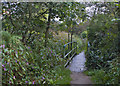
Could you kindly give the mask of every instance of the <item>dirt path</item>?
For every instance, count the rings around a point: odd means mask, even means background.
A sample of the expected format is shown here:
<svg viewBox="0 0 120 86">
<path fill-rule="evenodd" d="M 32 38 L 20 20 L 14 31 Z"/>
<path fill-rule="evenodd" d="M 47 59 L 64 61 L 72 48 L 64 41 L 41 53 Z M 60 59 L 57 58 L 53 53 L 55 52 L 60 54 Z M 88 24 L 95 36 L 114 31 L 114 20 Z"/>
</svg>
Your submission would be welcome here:
<svg viewBox="0 0 120 86">
<path fill-rule="evenodd" d="M 72 85 L 77 84 L 92 84 L 92 83 L 89 76 L 87 76 L 81 72 L 72 72 L 71 77 L 72 79 L 71 83 Z"/>
<path fill-rule="evenodd" d="M 89 76 L 86 76 L 83 72 L 85 69 L 86 71 L 85 64 L 86 61 L 85 56 L 84 51 L 82 52 L 78 55 L 74 57 L 70 64 L 67 68 L 69 68 L 70 69 L 72 73 L 71 74 L 72 82 L 71 80 L 71 85 L 74 86 L 76 84 L 92 84 L 92 83 Z"/>
</svg>

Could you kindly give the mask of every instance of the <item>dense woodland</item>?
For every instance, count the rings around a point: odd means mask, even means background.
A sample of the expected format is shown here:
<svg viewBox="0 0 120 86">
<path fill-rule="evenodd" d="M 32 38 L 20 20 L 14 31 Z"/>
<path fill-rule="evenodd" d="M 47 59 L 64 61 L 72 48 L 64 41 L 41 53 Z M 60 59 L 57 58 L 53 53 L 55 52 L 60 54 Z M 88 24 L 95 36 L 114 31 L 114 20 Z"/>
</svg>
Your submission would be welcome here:
<svg viewBox="0 0 120 86">
<path fill-rule="evenodd" d="M 67 60 L 66 58 L 63 58 L 63 45 L 69 42 L 76 41 L 77 43 L 77 54 L 84 50 L 87 59 L 86 63 L 87 71 L 84 73 L 92 77 L 92 81 L 96 84 L 120 84 L 120 63 L 119 65 L 120 57 L 119 49 L 120 41 L 119 31 L 120 25 L 120 2 L 90 2 L 92 3 L 84 2 L 83 3 L 77 2 L 2 2 L 2 13 L 1 17 L 2 25 L 2 29 L 0 32 L 2 36 L 2 40 L 0 43 L 0 53 L 2 57 L 1 62 L 2 60 L 2 83 L 5 84 L 70 84 L 71 79 L 70 76 L 71 70 L 65 69 L 64 65 Z"/>
</svg>

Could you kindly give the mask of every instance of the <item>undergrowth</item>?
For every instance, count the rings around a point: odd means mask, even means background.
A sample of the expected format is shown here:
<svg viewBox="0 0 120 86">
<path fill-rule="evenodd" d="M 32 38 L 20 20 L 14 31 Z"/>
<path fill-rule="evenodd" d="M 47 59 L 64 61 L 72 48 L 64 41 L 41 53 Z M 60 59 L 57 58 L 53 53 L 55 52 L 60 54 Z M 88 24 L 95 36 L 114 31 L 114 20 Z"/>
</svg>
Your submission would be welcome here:
<svg viewBox="0 0 120 86">
<path fill-rule="evenodd" d="M 62 44 L 62 41 L 57 41 L 55 43 L 52 39 L 51 42 L 49 39 L 49 44 L 52 43 L 54 43 L 54 46 L 50 46 L 45 48 L 41 43 L 43 43 L 36 40 L 35 39 L 34 45 L 27 45 L 23 44 L 20 40 L 21 37 L 12 35 L 7 32 L 4 31 L 0 32 L 5 34 L 2 34 L 2 40 L 3 40 L 0 44 L 0 54 L 2 57 L 1 62 L 2 60 L 2 75 L 3 75 L 2 79 L 2 83 L 5 84 L 69 84 L 71 80 L 70 75 L 70 70 L 65 69 L 63 65 L 64 61 L 64 59 L 63 58 L 59 58 L 58 55 L 60 52 L 61 51 L 56 51 L 61 45 L 58 45 L 58 42 L 59 42 Z M 10 37 L 9 38 L 9 39 L 6 38 Z"/>
</svg>

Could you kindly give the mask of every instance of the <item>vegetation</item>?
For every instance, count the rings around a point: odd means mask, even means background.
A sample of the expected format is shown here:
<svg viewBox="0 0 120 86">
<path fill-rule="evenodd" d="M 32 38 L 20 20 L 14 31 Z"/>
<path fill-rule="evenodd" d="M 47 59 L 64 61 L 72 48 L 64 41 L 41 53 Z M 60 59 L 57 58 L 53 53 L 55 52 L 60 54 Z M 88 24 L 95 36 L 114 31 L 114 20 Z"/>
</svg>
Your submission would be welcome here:
<svg viewBox="0 0 120 86">
<path fill-rule="evenodd" d="M 70 70 L 64 68 L 64 63 L 65 65 L 66 60 L 62 57 L 63 45 L 71 41 L 78 41 L 78 45 L 82 46 L 82 41 L 78 38 L 77 34 L 73 34 L 72 30 L 77 24 L 75 20 L 74 21 L 71 19 L 81 18 L 84 14 L 80 16 L 81 9 L 78 9 L 79 7 L 84 8 L 84 5 L 74 2 L 65 3 L 47 2 L 36 3 L 36 2 L 32 3 L 24 2 L 3 2 L 2 5 L 2 29 L 0 32 L 1 35 L 2 33 L 2 42 L 0 42 L 0 53 L 2 56 L 2 83 L 5 84 L 70 84 L 71 79 L 70 76 Z M 70 27 L 66 22 L 68 19 L 69 18 L 70 23 Z M 70 34 L 72 39 L 70 41 Z M 71 24 L 74 22 L 74 25 Z M 71 12 L 73 12 L 72 14 L 71 16 Z M 66 25 L 68 25 L 67 29 Z M 57 18 L 58 20 L 55 19 Z"/>
<path fill-rule="evenodd" d="M 2 29 L 0 33 L 2 36 L 2 41 L 0 41 L 0 52 L 2 64 L 2 83 L 5 84 L 70 84 L 71 79 L 70 76 L 70 70 L 64 68 L 64 64 L 66 61 L 62 54 L 63 50 L 63 45 L 69 42 L 77 41 L 77 54 L 84 50 L 86 54 L 86 58 L 87 60 L 86 65 L 88 70 L 84 73 L 91 76 L 94 83 L 99 84 L 120 84 L 119 80 L 120 68 L 119 59 L 120 61 L 120 55 L 118 46 L 120 42 L 119 39 L 119 34 L 118 27 L 120 27 L 120 20 L 119 22 L 120 14 L 120 2 L 108 2 L 110 3 L 104 2 L 85 3 L 73 2 L 39 2 L 41 3 L 33 2 L 2 2 L 2 18 L 1 16 L 2 24 Z M 90 10 L 90 8 L 95 7 L 91 14 L 91 12 L 87 11 L 87 6 Z"/>
<path fill-rule="evenodd" d="M 109 10 L 109 12 L 104 12 L 104 14 L 93 15 L 95 16 L 92 19 L 88 28 L 88 43 L 89 41 L 88 49 L 86 53 L 87 57 L 87 60 L 86 65 L 89 71 L 87 73 L 88 75 L 92 75 L 92 77 L 93 81 L 97 84 L 120 84 L 119 80 L 120 78 L 119 76 L 120 72 L 119 62 L 120 58 L 118 48 L 118 37 L 119 39 L 118 33 L 119 35 L 118 29 L 119 21 L 114 21 L 112 20 L 116 18 L 115 17 L 119 18 L 118 13 L 119 15 L 120 6 L 119 6 L 120 4 L 110 3 L 102 4 L 102 6 L 104 6 L 109 5 L 105 8 Z M 113 9 L 114 7 L 113 11 L 109 8 L 110 5 Z M 117 8 L 114 8 L 115 6 Z M 115 12 L 117 13 L 114 13 Z"/>
<path fill-rule="evenodd" d="M 0 47 L 3 50 L 1 51 L 2 57 L 2 66 L 3 72 L 2 72 L 4 77 L 3 78 L 3 83 L 6 84 L 8 83 L 13 84 L 24 84 L 22 83 L 31 84 L 38 84 L 36 83 L 43 84 L 47 83 L 50 84 L 60 83 L 60 81 L 62 80 L 67 82 L 61 82 L 62 83 L 69 83 L 70 79 L 70 71 L 64 68 L 63 64 L 62 64 L 64 59 L 62 58 L 58 58 L 54 49 L 51 48 L 53 47 L 46 48 L 44 47 L 39 50 L 39 49 L 41 46 L 41 45 L 39 46 L 39 42 L 35 44 L 38 47 L 34 49 L 26 45 L 22 45 L 24 44 L 19 40 L 21 38 L 16 36 L 10 36 L 12 35 L 7 33 L 9 32 L 3 31 L 2 32 L 3 41 Z M 9 40 L 7 40 L 8 38 L 9 36 Z M 69 81 L 66 81 L 67 79 Z M 7 47 L 8 46 L 10 47 Z"/>
</svg>

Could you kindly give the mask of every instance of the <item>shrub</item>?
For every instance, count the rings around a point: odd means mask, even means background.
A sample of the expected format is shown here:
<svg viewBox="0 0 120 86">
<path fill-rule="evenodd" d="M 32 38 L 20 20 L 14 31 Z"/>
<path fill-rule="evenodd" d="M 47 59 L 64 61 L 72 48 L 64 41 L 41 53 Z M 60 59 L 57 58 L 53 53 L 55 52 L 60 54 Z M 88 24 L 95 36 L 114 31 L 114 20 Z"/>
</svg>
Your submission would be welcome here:
<svg viewBox="0 0 120 86">
<path fill-rule="evenodd" d="M 81 33 L 81 35 L 83 39 L 87 37 L 87 31 L 85 31 Z"/>
<path fill-rule="evenodd" d="M 118 54 L 119 56 L 118 47 L 118 30 L 117 26 L 118 27 L 116 22 L 112 22 L 110 17 L 109 17 L 106 15 L 96 15 L 98 16 L 94 16 L 97 18 L 92 20 L 90 25 L 88 29 L 88 40 L 89 44 L 88 49 L 86 53 L 87 60 L 86 65 L 89 70 L 93 69 L 97 69 L 95 73 L 95 75 L 93 75 L 93 80 L 94 78 L 95 83 L 100 84 L 119 84 L 120 82 L 118 81 L 119 77 L 118 79 L 120 73 L 118 63 L 119 62 L 113 60 L 118 60 Z M 96 21 L 97 19 L 97 23 Z"/>
<path fill-rule="evenodd" d="M 2 79 L 2 83 L 5 84 L 53 84 L 59 82 L 60 80 L 64 80 L 63 81 L 67 78 L 68 79 L 67 84 L 70 80 L 70 76 L 66 75 L 62 75 L 62 77 L 58 72 L 59 70 L 63 72 L 60 73 L 67 71 L 67 72 L 71 72 L 67 70 L 66 69 L 62 70 L 61 69 L 62 64 L 63 60 L 62 58 L 58 58 L 55 50 L 50 47 L 45 48 L 40 45 L 39 41 L 36 41 L 35 45 L 33 49 L 29 46 L 25 45 L 20 41 L 20 37 L 16 36 L 11 36 L 11 37 L 8 44 L 11 47 L 8 47 L 2 43 L 2 45 L 0 45 L 0 53 L 2 57 L 2 75 L 3 75 Z M 56 67 L 58 67 L 57 71 L 56 68 Z M 57 66 L 60 65 L 61 65 L 61 66 Z"/>
<path fill-rule="evenodd" d="M 0 33 L 2 37 L 2 42 L 1 40 L 0 45 L 3 44 L 4 44 L 8 47 L 9 47 L 8 44 L 11 37 L 11 34 L 9 32 L 5 31 L 0 31 Z"/>
</svg>

